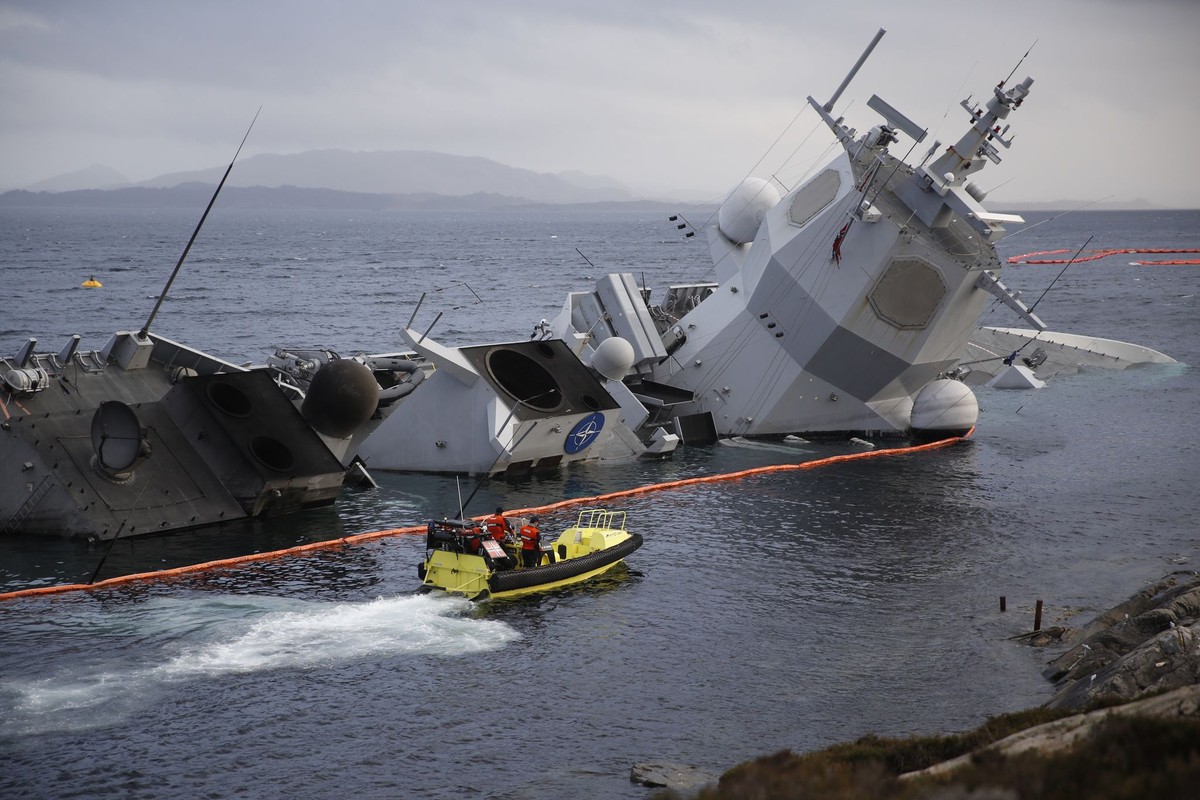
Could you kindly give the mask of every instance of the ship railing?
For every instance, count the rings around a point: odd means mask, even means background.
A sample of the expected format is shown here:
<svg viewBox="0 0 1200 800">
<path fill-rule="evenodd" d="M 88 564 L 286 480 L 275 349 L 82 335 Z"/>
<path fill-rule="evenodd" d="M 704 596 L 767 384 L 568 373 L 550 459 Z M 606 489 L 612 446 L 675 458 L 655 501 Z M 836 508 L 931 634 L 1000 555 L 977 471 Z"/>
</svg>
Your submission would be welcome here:
<svg viewBox="0 0 1200 800">
<path fill-rule="evenodd" d="M 579 512 L 576 527 L 581 529 L 594 528 L 625 530 L 626 520 L 626 511 L 610 511 L 603 509 L 584 509 Z"/>
</svg>

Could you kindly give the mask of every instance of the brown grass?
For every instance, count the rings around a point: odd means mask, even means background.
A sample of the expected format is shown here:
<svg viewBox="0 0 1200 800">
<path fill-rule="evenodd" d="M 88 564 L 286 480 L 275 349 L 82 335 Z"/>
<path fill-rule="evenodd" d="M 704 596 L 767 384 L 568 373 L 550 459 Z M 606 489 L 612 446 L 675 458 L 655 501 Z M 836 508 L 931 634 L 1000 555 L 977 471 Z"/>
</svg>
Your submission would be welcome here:
<svg viewBox="0 0 1200 800">
<path fill-rule="evenodd" d="M 1072 714 L 1066 711 L 1038 709 L 991 718 L 977 729 L 958 735 L 893 739 L 871 736 L 805 755 L 784 751 L 733 767 L 722 776 L 718 784 L 695 795 L 696 800 L 798 800 L 809 797 L 824 800 L 906 800 L 924 798 L 931 800 L 1043 800 L 1074 799 L 1118 800 L 1149 797 L 1192 796 L 1200 784 L 1200 722 L 1116 716 L 1105 721 L 1088 741 L 1068 752 L 1048 756 L 1027 754 L 1013 759 L 986 753 L 949 776 L 900 781 L 899 774 L 918 770 L 977 749 L 1021 730 Z M 667 790 L 651 796 L 659 800 L 682 797 Z"/>
</svg>

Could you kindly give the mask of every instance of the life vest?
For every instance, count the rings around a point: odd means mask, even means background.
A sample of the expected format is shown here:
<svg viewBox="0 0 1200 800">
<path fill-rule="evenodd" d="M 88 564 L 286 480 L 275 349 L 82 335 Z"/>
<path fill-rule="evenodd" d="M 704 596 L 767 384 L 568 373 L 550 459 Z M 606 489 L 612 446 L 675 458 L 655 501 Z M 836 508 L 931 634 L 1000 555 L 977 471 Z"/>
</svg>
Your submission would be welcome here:
<svg viewBox="0 0 1200 800">
<path fill-rule="evenodd" d="M 539 529 L 535 526 L 527 524 L 521 527 L 519 534 L 523 550 L 534 550 L 538 549 L 540 541 L 540 536 Z"/>
<path fill-rule="evenodd" d="M 511 532 L 511 527 L 506 520 L 501 514 L 495 514 L 485 519 L 484 524 L 489 534 L 498 541 L 503 541 L 506 530 Z"/>
</svg>

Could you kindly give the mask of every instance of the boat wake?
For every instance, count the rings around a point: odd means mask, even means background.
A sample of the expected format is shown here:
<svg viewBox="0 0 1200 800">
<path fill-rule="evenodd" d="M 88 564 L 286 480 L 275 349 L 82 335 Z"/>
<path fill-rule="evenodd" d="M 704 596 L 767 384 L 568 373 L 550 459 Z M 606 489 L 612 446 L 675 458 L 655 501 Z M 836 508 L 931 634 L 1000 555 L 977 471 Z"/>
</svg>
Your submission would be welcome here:
<svg viewBox="0 0 1200 800">
<path fill-rule="evenodd" d="M 101 663 L 77 665 L 49 676 L 17 678 L 0 682 L 0 718 L 4 718 L 3 736 L 109 726 L 146 706 L 168 685 L 230 675 L 292 669 L 321 670 L 357 660 L 452 656 L 500 649 L 520 635 L 506 623 L 467 616 L 472 607 L 466 600 L 428 595 L 411 595 L 357 603 L 310 602 L 275 598 L 231 596 L 219 599 L 155 599 L 133 611 L 65 621 L 62 627 L 74 641 L 63 644 L 71 652 L 102 646 Z"/>
</svg>

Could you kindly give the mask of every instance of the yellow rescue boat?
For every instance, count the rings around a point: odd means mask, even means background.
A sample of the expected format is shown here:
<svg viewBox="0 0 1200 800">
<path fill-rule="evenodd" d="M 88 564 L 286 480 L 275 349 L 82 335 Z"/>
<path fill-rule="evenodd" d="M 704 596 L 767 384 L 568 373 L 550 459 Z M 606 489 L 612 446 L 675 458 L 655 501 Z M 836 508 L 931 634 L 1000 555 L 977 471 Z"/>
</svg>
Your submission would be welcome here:
<svg viewBox="0 0 1200 800">
<path fill-rule="evenodd" d="M 551 545 L 541 545 L 537 566 L 521 567 L 520 543 L 515 539 L 500 542 L 492 538 L 476 520 L 434 520 L 428 524 L 426 560 L 417 567 L 423 590 L 442 591 L 474 600 L 515 597 L 555 589 L 588 580 L 609 570 L 642 545 L 642 535 L 625 530 L 626 512 L 600 509 L 587 509 L 580 512 L 575 524 L 564 531 Z"/>
</svg>

